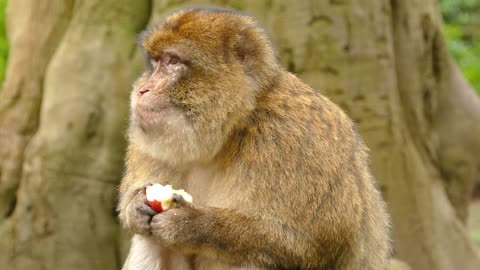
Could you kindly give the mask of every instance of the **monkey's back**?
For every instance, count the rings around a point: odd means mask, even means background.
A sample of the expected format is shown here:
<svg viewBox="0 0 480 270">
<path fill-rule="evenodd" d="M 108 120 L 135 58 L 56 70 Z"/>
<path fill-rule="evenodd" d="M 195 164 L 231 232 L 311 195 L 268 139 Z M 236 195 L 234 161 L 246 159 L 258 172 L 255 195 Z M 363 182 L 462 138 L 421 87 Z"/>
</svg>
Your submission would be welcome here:
<svg viewBox="0 0 480 270">
<path fill-rule="evenodd" d="M 246 161 L 242 166 L 251 178 L 252 188 L 244 192 L 254 199 L 252 206 L 258 209 L 258 215 L 272 223 L 283 223 L 282 229 L 294 231 L 288 243 L 297 247 L 299 260 L 317 261 L 315 265 L 322 265 L 324 269 L 385 269 L 390 255 L 389 230 L 389 217 L 384 203 L 368 168 L 366 149 L 349 117 L 335 104 L 309 87 L 291 74 L 284 72 L 263 95 L 258 97 L 256 107 L 242 132 L 243 140 L 237 158 Z M 258 182 L 254 179 L 265 179 Z"/>
</svg>

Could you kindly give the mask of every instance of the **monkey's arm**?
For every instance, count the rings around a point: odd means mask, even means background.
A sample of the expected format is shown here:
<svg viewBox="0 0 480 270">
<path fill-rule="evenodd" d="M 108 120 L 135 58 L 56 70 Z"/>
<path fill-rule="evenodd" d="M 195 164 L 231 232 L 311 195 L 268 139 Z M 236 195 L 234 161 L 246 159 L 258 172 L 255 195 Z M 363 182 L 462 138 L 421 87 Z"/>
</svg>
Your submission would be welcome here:
<svg viewBox="0 0 480 270">
<path fill-rule="evenodd" d="M 150 173 L 153 166 L 151 159 L 136 150 L 135 145 L 129 145 L 127 153 L 126 171 L 119 187 L 119 200 L 117 209 L 121 223 L 132 233 L 149 234 L 150 229 L 149 224 L 153 215 L 157 213 L 147 204 L 145 192 L 145 187 L 151 183 L 150 180 L 156 179 Z"/>
<path fill-rule="evenodd" d="M 256 265 L 266 267 L 274 267 L 280 265 L 293 267 L 305 267 L 305 262 L 312 261 L 308 256 L 316 256 L 314 249 L 311 245 L 309 238 L 293 228 L 289 228 L 285 225 L 269 223 L 262 219 L 241 214 L 235 210 L 210 207 L 198 207 L 183 200 L 179 197 L 175 197 L 179 206 L 154 216 L 151 223 L 152 234 L 155 239 L 165 246 L 181 252 L 190 253 L 195 253 L 222 260 L 228 263 L 241 265 L 247 262 L 252 262 Z"/>
</svg>

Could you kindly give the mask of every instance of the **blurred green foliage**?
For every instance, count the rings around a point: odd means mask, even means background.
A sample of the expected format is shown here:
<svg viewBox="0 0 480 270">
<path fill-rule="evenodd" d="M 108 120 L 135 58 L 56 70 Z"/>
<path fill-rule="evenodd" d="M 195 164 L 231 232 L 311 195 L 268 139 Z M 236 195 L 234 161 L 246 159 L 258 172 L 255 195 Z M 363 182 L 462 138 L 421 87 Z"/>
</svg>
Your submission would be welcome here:
<svg viewBox="0 0 480 270">
<path fill-rule="evenodd" d="M 0 0 L 0 82 L 3 82 L 5 74 L 6 63 L 8 54 L 8 44 L 6 34 L 6 28 L 5 24 L 6 14 L 6 10 L 7 0 Z"/>
<path fill-rule="evenodd" d="M 447 40 L 447 44 L 451 52 L 458 63 L 463 73 L 475 89 L 480 93 L 480 0 L 440 0 L 441 11 L 445 22 L 444 32 Z"/>
</svg>

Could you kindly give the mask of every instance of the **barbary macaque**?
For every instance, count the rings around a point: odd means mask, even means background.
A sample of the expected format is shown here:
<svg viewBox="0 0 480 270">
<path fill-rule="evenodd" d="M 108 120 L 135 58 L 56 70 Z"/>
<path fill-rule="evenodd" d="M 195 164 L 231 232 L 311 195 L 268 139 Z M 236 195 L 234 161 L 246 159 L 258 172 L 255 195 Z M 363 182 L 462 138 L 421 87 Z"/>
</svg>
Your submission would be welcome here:
<svg viewBox="0 0 480 270">
<path fill-rule="evenodd" d="M 367 151 L 351 120 L 340 108 L 282 67 L 265 32 L 251 16 L 227 9 L 192 8 L 178 11 L 167 17 L 162 23 L 143 34 L 140 43 L 147 59 L 147 68 L 135 84 L 131 96 L 131 120 L 128 132 L 129 140 L 125 175 L 120 187 L 119 213 L 121 221 L 133 236 L 131 247 L 124 269 L 308 269 L 341 270 L 385 270 L 390 255 L 389 218 L 383 201 L 368 167 Z M 193 197 L 193 202 L 188 202 L 179 194 L 172 195 L 176 206 L 160 213 L 152 209 L 146 201 L 145 189 L 149 181 L 184 189 Z"/>
</svg>

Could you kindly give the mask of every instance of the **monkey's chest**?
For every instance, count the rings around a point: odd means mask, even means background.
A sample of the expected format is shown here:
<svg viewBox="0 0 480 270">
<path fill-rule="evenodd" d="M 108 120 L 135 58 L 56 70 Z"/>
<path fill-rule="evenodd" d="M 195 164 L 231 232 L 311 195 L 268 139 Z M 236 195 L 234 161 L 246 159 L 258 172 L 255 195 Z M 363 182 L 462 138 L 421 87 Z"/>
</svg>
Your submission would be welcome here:
<svg viewBox="0 0 480 270">
<path fill-rule="evenodd" d="M 187 175 L 185 183 L 185 187 L 179 187 L 185 189 L 188 193 L 192 195 L 194 202 L 203 205 L 215 207 L 226 208 L 234 205 L 241 199 L 242 189 L 241 185 L 232 179 L 227 174 L 210 169 L 202 168 L 193 168 Z"/>
<path fill-rule="evenodd" d="M 230 265 L 222 262 L 201 256 L 195 255 L 185 255 L 173 252 L 174 251 L 163 250 L 161 257 L 162 264 L 162 269 L 169 270 L 259 270 L 262 268 L 250 267 L 243 267 Z"/>
<path fill-rule="evenodd" d="M 199 256 L 195 258 L 195 261 L 193 266 L 195 270 L 226 270 L 259 270 L 262 268 L 250 267 L 243 267 L 230 265 L 228 264 L 203 257 Z"/>
</svg>

